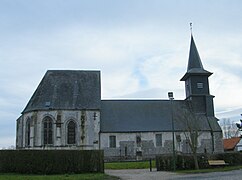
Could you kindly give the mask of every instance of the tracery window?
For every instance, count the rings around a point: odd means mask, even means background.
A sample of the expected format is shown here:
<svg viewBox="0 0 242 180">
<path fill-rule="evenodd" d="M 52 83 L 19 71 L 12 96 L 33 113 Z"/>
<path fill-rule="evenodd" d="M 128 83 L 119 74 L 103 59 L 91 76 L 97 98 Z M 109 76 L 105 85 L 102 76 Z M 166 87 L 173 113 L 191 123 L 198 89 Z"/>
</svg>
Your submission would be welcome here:
<svg viewBox="0 0 242 180">
<path fill-rule="evenodd" d="M 53 144 L 53 128 L 52 119 L 49 117 L 45 117 L 43 122 L 44 128 L 44 145 Z"/>
<path fill-rule="evenodd" d="M 67 126 L 67 143 L 70 144 L 75 144 L 76 142 L 76 125 L 74 121 L 70 121 Z"/>
</svg>

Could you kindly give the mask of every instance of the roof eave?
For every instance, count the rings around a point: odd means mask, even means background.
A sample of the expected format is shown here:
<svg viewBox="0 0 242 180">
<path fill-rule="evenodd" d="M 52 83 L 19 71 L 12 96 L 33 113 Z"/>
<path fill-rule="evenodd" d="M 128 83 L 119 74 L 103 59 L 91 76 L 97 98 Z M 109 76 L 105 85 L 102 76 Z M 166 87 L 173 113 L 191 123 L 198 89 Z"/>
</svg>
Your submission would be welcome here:
<svg viewBox="0 0 242 180">
<path fill-rule="evenodd" d="M 199 72 L 195 73 L 196 72 L 192 73 L 194 72 L 186 72 L 186 74 L 179 80 L 182 81 L 186 81 L 186 78 L 187 80 L 189 76 L 194 75 L 198 76 L 202 76 L 206 75 L 208 77 L 212 75 L 213 73 L 210 72 L 205 70 L 203 72 Z"/>
</svg>

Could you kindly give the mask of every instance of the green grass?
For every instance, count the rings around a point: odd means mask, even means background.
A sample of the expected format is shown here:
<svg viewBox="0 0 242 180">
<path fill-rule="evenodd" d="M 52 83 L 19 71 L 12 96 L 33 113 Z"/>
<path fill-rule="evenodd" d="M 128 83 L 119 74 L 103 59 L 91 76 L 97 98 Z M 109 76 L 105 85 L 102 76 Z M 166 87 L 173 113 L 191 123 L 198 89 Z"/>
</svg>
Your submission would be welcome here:
<svg viewBox="0 0 242 180">
<path fill-rule="evenodd" d="M 113 177 L 105 174 L 99 173 L 92 173 L 88 174 L 74 174 L 68 175 L 70 174 L 62 175 L 31 175 L 13 174 L 0 174 L 0 180 L 81 180 L 115 180 L 119 179 L 117 177 Z"/>
<path fill-rule="evenodd" d="M 105 163 L 104 165 L 106 170 L 107 169 L 111 169 L 115 170 L 120 169 L 148 169 L 150 168 L 149 161 L 142 161 L 138 162 L 117 162 Z M 242 169 L 242 166 L 224 166 L 226 167 L 212 168 L 208 169 L 192 170 L 177 170 L 176 173 L 181 173 L 185 174 L 194 173 L 202 173 L 217 172 L 221 172 L 235 170 Z M 154 168 L 156 167 L 155 162 L 155 160 L 152 160 L 152 167 Z"/>
<path fill-rule="evenodd" d="M 175 172 L 180 173 L 188 174 L 193 173 L 205 173 L 216 172 L 220 172 L 229 171 L 242 169 L 242 166 L 224 166 L 226 167 L 215 168 L 207 169 L 191 170 L 178 170 Z"/>
<path fill-rule="evenodd" d="M 136 162 L 117 162 L 105 163 L 104 165 L 105 169 L 149 169 L 150 167 L 150 162 L 148 161 L 136 161 L 138 162 L 134 161 Z M 156 167 L 155 162 L 156 161 L 152 160 L 152 166 L 153 168 Z"/>
</svg>

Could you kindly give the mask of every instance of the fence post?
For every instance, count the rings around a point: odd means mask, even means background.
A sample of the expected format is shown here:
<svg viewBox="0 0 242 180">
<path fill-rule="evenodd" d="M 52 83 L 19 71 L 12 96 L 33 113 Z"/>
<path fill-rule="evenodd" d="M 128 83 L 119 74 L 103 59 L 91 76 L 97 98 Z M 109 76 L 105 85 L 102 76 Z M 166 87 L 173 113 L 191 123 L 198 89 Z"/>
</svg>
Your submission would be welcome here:
<svg viewBox="0 0 242 180">
<path fill-rule="evenodd" d="M 151 157 L 149 161 L 150 167 L 150 173 L 152 170 L 152 161 Z"/>
</svg>

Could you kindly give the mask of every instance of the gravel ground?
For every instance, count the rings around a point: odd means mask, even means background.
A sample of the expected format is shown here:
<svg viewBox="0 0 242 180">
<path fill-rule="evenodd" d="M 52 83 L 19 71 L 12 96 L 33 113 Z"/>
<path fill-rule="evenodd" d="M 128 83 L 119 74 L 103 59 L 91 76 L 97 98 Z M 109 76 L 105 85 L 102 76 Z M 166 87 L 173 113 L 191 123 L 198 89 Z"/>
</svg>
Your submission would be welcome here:
<svg viewBox="0 0 242 180">
<path fill-rule="evenodd" d="M 155 170 L 151 172 L 147 169 L 128 169 L 126 170 L 105 170 L 105 173 L 113 176 L 117 176 L 121 178 L 123 180 L 156 180 L 165 179 L 169 179 L 169 177 L 177 175 L 174 173 L 162 171 L 157 171 Z"/>
</svg>

